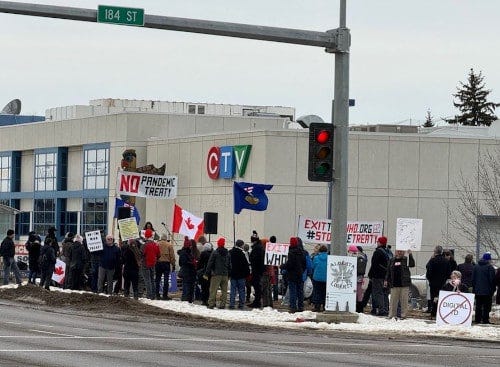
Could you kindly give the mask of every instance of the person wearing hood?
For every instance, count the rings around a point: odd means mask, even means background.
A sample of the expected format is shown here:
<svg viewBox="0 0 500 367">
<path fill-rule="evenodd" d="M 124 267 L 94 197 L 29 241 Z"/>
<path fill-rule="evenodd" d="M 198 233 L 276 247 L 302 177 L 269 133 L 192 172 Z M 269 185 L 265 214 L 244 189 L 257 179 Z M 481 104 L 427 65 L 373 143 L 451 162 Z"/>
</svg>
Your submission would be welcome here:
<svg viewBox="0 0 500 367">
<path fill-rule="evenodd" d="M 208 304 L 208 308 L 213 309 L 216 303 L 216 297 L 218 289 L 221 289 L 220 303 L 218 308 L 223 309 L 225 308 L 227 297 L 228 277 L 231 270 L 231 261 L 228 250 L 225 247 L 225 239 L 221 237 L 217 241 L 217 249 L 213 251 L 209 259 L 205 272 L 204 278 L 207 279 L 211 275 L 210 283 L 210 287 Z"/>
<path fill-rule="evenodd" d="M 56 258 L 55 251 L 52 245 L 52 241 L 56 241 L 50 238 L 49 238 L 44 240 L 44 244 L 41 249 L 40 256 L 40 265 L 41 271 L 40 286 L 48 290 L 51 282 L 51 278 L 54 271 L 56 262 Z"/>
<path fill-rule="evenodd" d="M 491 254 L 487 251 L 474 267 L 472 275 L 472 283 L 475 296 L 476 309 L 475 312 L 475 322 L 477 323 L 490 324 L 489 315 L 492 305 L 492 299 L 495 289 L 495 270 L 491 262 Z"/>
<path fill-rule="evenodd" d="M 210 274 L 206 280 L 204 277 L 207 265 L 210 257 L 213 251 L 213 247 L 212 243 L 205 241 L 203 242 L 203 246 L 198 264 L 197 278 L 201 288 L 201 297 L 202 305 L 208 306 L 209 293 L 210 287 Z M 204 238 L 199 241 L 202 242 Z"/>
<path fill-rule="evenodd" d="M 182 279 L 182 293 L 181 300 L 193 303 L 194 299 L 194 292 L 196 277 L 197 261 L 192 253 L 191 242 L 187 236 L 186 236 L 183 244 L 183 248 L 178 251 L 179 261 L 180 271 L 179 269 L 178 277 Z"/>
<path fill-rule="evenodd" d="M 254 299 L 252 303 L 247 306 L 253 308 L 261 308 L 262 304 L 262 287 L 261 282 L 263 274 L 265 269 L 264 264 L 265 250 L 263 247 L 256 231 L 254 230 L 252 233 L 251 240 L 252 242 L 251 251 L 249 255 L 249 259 L 251 266 L 251 284 L 254 289 Z"/>
</svg>

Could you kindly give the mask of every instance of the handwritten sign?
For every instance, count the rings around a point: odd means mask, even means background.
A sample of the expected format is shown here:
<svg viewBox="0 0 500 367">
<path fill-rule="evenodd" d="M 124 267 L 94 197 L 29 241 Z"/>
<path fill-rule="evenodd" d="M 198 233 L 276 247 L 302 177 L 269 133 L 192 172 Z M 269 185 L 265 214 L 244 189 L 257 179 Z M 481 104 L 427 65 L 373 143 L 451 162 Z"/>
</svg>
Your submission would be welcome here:
<svg viewBox="0 0 500 367">
<path fill-rule="evenodd" d="M 422 219 L 404 218 L 397 218 L 396 235 L 396 250 L 405 250 L 420 251 L 421 247 L 422 237 L 422 226 L 423 222 Z"/>
<path fill-rule="evenodd" d="M 139 238 L 139 230 L 136 222 L 134 218 L 124 218 L 126 219 L 122 219 L 118 220 L 118 225 L 122 241 L 126 241 L 129 239 L 135 239 Z"/>
</svg>

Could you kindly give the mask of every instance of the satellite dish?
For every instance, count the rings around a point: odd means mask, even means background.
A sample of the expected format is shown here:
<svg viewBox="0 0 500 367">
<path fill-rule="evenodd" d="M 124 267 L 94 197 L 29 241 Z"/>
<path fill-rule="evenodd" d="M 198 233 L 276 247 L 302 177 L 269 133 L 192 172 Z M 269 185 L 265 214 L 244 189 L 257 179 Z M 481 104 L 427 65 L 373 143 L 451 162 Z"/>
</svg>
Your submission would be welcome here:
<svg viewBox="0 0 500 367">
<path fill-rule="evenodd" d="M 0 114 L 2 114 L 19 115 L 21 110 L 21 102 L 19 99 L 15 99 L 11 101 L 1 110 Z"/>
</svg>

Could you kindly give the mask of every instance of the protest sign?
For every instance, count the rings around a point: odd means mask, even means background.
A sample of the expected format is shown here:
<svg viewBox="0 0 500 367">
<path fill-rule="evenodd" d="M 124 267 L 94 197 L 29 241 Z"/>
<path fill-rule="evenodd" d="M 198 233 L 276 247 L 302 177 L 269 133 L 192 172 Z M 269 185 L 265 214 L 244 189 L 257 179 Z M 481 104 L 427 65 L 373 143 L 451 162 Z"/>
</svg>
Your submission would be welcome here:
<svg viewBox="0 0 500 367">
<path fill-rule="evenodd" d="M 474 294 L 470 293 L 439 291 L 438 310 L 436 317 L 436 325 L 449 325 L 466 326 L 470 327 L 472 322 L 472 313 L 474 306 Z"/>
<path fill-rule="evenodd" d="M 404 218 L 397 218 L 396 233 L 396 250 L 405 250 L 420 251 L 421 247 L 422 237 L 422 226 L 423 222 L 422 219 Z"/>
<path fill-rule="evenodd" d="M 330 311 L 336 311 L 355 312 L 356 308 L 357 267 L 357 258 L 349 256 L 340 256 L 328 255 L 327 276 L 325 310 Z"/>
<path fill-rule="evenodd" d="M 347 246 L 352 245 L 361 246 L 369 248 L 375 248 L 376 246 L 378 237 L 383 236 L 383 221 L 348 221 L 347 226 Z M 331 220 L 327 219 L 322 219 L 299 216 L 298 235 L 305 243 L 331 244 Z"/>
<path fill-rule="evenodd" d="M 279 266 L 286 263 L 288 256 L 289 248 L 289 244 L 282 244 L 267 242 L 265 250 L 265 262 L 264 260 L 265 265 Z"/>
<path fill-rule="evenodd" d="M 122 171 L 117 174 L 117 195 L 135 196 L 148 198 L 165 199 L 175 199 L 177 192 L 177 176 L 165 176 L 145 174 L 134 172 Z"/>
<path fill-rule="evenodd" d="M 90 252 L 93 252 L 98 251 L 103 249 L 103 245 L 101 235 L 99 230 L 95 230 L 97 231 L 93 231 L 85 232 L 86 242 L 87 242 L 87 246 Z"/>
<path fill-rule="evenodd" d="M 118 220 L 118 225 L 122 241 L 126 241 L 129 239 L 135 239 L 139 238 L 139 230 L 136 222 L 134 218 L 130 217 L 132 218 L 127 218 Z"/>
</svg>

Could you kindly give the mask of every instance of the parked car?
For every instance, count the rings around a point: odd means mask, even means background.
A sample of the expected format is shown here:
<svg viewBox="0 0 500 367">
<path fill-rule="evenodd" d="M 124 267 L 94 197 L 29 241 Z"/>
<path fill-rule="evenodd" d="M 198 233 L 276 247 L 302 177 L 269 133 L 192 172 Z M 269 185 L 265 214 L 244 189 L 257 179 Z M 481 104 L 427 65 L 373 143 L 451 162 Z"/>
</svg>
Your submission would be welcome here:
<svg viewBox="0 0 500 367">
<path fill-rule="evenodd" d="M 417 275 L 411 275 L 411 285 L 409 291 L 409 301 L 413 307 L 418 306 L 416 307 L 422 308 L 427 307 L 428 282 L 425 274 L 421 274 Z"/>
</svg>

